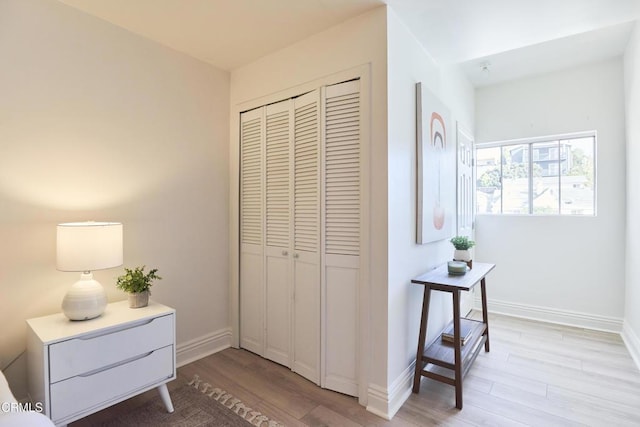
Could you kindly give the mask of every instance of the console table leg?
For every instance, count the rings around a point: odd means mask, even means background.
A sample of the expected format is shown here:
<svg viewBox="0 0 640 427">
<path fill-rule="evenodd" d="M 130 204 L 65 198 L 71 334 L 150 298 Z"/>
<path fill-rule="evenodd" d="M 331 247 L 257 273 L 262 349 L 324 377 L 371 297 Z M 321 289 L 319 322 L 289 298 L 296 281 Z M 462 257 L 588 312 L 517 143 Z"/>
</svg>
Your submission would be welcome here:
<svg viewBox="0 0 640 427">
<path fill-rule="evenodd" d="M 168 390 L 166 383 L 157 387 L 157 389 L 164 404 L 166 408 L 169 413 L 173 413 L 174 412 L 174 408 Z"/>
<path fill-rule="evenodd" d="M 485 331 L 484 335 L 486 336 L 485 347 L 485 353 L 490 351 L 489 335 L 488 314 L 487 308 L 486 287 L 485 280 L 484 276 L 481 280 L 481 293 L 482 301 L 483 321 L 485 325 Z"/>
<path fill-rule="evenodd" d="M 418 346 L 417 350 L 416 363 L 412 393 L 417 393 L 419 392 L 422 373 L 423 368 L 424 368 L 422 360 L 426 338 L 426 334 L 430 301 L 430 292 L 431 290 L 429 286 L 425 286 L 423 299 L 422 312 L 420 327 Z"/>
<path fill-rule="evenodd" d="M 463 405 L 462 373 L 461 341 L 460 326 L 460 290 L 456 290 L 452 292 L 453 300 L 453 315 L 454 337 L 454 366 L 455 378 L 456 408 L 462 409 Z"/>
</svg>

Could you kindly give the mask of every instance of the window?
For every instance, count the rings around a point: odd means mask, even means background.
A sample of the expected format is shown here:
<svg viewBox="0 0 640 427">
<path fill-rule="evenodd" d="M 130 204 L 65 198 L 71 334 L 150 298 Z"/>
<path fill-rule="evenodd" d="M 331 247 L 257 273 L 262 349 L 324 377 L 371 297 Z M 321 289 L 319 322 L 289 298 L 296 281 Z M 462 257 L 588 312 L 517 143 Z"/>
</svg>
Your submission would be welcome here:
<svg viewBox="0 0 640 427">
<path fill-rule="evenodd" d="M 476 189 L 477 213 L 482 214 L 580 215 L 595 216 L 595 169 L 596 135 L 594 131 L 557 137 L 546 137 L 523 140 L 477 144 L 476 153 Z"/>
</svg>

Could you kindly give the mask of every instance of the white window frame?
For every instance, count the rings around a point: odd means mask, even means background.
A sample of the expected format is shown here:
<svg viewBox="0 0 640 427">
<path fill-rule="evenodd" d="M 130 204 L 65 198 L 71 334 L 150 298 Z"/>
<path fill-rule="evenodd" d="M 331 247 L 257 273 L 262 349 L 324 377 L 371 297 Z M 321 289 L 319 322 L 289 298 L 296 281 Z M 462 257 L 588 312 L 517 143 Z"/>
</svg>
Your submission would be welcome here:
<svg viewBox="0 0 640 427">
<path fill-rule="evenodd" d="M 590 131 L 586 131 L 535 137 L 496 141 L 480 143 L 476 143 L 474 157 L 478 160 L 477 150 L 481 149 L 511 146 L 521 145 L 525 146 L 524 152 L 528 154 L 528 182 L 529 190 L 528 213 L 503 213 L 502 208 L 504 201 L 501 194 L 500 212 L 483 213 L 477 212 L 478 215 L 503 215 L 516 216 L 520 215 L 529 216 L 559 216 L 568 217 L 572 216 L 587 217 L 593 217 L 597 216 L 597 131 L 594 130 Z M 560 147 L 558 147 L 558 190 L 558 198 L 559 202 L 558 213 L 550 214 L 537 214 L 533 212 L 533 165 L 536 160 L 533 151 L 533 144 L 543 142 L 559 142 L 566 140 L 585 138 L 589 138 L 593 138 L 593 214 L 562 214 L 562 196 L 561 189 L 562 169 L 560 166 L 561 154 Z M 500 163 L 500 174 L 502 178 L 502 157 Z"/>
</svg>

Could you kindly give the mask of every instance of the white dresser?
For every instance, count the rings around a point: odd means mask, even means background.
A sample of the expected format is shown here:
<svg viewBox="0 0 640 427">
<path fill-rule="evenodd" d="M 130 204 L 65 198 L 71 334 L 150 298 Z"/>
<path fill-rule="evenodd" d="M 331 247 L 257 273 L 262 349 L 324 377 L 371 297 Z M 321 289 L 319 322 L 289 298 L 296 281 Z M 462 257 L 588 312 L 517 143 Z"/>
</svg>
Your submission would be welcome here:
<svg viewBox="0 0 640 427">
<path fill-rule="evenodd" d="M 29 393 L 33 402 L 43 402 L 45 414 L 51 418 L 56 425 L 64 425 L 157 386 L 168 412 L 174 410 L 165 384 L 176 378 L 175 349 L 175 309 L 151 301 L 147 307 L 135 309 L 128 308 L 128 300 L 109 304 L 101 317 L 84 321 L 70 321 L 62 313 L 28 320 L 27 356 Z"/>
</svg>

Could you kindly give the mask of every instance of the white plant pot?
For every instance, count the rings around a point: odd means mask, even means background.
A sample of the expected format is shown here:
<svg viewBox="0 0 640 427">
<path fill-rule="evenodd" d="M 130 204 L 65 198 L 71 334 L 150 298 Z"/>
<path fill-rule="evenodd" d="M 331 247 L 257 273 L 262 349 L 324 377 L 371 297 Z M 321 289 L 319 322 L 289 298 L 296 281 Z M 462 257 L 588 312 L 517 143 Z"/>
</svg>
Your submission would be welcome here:
<svg viewBox="0 0 640 427">
<path fill-rule="evenodd" d="M 456 249 L 455 251 L 454 249 L 454 255 L 453 259 L 457 261 L 464 261 L 466 262 L 471 261 L 471 254 L 470 250 L 460 250 Z"/>
</svg>

